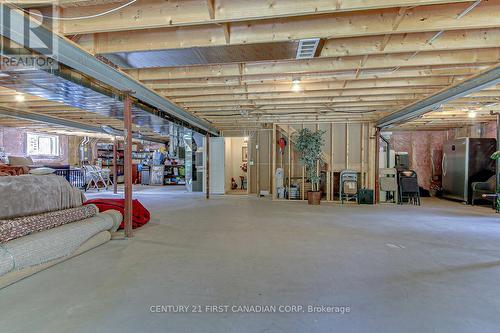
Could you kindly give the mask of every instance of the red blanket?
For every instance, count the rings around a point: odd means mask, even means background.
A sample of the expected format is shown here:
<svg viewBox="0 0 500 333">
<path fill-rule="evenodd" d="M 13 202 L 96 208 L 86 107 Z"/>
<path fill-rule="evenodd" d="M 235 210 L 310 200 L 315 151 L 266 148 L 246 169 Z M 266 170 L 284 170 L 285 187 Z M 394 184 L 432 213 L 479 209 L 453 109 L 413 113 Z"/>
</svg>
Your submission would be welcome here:
<svg viewBox="0 0 500 333">
<path fill-rule="evenodd" d="M 140 227 L 145 224 L 149 222 L 150 218 L 150 212 L 136 199 L 133 200 L 132 217 L 132 223 L 134 229 Z M 100 212 L 102 212 L 113 209 L 118 211 L 124 214 L 124 199 L 93 199 L 85 202 L 84 204 L 93 204 L 97 206 Z M 124 222 L 121 222 L 120 229 L 124 229 Z"/>
</svg>

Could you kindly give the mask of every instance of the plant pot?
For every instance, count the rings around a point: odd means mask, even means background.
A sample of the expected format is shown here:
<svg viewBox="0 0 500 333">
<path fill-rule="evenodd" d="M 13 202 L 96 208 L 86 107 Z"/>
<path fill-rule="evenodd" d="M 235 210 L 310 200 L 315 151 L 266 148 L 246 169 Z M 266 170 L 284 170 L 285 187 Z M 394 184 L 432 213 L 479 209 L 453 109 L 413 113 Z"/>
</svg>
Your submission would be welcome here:
<svg viewBox="0 0 500 333">
<path fill-rule="evenodd" d="M 321 195 L 322 195 L 321 191 L 308 191 L 307 194 L 308 204 L 311 205 L 320 205 L 321 199 Z"/>
</svg>

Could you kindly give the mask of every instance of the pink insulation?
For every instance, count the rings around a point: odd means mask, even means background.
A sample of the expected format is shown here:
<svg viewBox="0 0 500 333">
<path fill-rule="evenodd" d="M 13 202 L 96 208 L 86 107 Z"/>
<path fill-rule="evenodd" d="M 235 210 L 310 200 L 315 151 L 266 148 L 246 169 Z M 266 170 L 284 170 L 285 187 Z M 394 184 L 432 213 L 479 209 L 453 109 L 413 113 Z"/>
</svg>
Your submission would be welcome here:
<svg viewBox="0 0 500 333">
<path fill-rule="evenodd" d="M 409 154 L 410 168 L 416 171 L 419 179 L 419 185 L 428 191 L 433 175 L 437 176 L 441 175 L 442 147 L 447 137 L 445 131 L 416 131 L 412 132 L 394 132 L 391 137 L 391 148 L 398 152 L 406 152 Z"/>
<path fill-rule="evenodd" d="M 484 131 L 484 135 L 482 135 L 486 138 L 496 138 L 497 134 L 497 131 L 496 122 L 490 122 L 486 124 L 485 123 Z"/>
</svg>

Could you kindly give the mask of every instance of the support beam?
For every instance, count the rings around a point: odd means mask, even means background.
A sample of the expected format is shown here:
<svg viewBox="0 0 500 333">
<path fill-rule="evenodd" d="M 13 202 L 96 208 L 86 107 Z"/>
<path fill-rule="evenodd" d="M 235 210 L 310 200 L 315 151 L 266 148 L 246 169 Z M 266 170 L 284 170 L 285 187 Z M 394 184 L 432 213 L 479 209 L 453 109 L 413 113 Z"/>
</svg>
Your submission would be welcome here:
<svg viewBox="0 0 500 333">
<path fill-rule="evenodd" d="M 205 162 L 206 168 L 205 174 L 206 172 L 206 199 L 210 199 L 210 135 L 207 133 L 205 137 L 206 139 L 206 160 Z"/>
<path fill-rule="evenodd" d="M 215 0 L 206 0 L 209 14 L 210 19 L 213 20 L 215 19 Z"/>
<path fill-rule="evenodd" d="M 106 21 L 98 18 L 82 20 L 62 21 L 64 33 L 68 35 L 136 29 L 146 29 L 166 27 L 177 27 L 199 25 L 210 25 L 214 23 L 251 21 L 284 17 L 289 16 L 293 17 L 297 16 L 327 14 L 352 11 L 380 9 L 395 7 L 417 6 L 466 2 L 471 0 L 400 0 L 382 1 L 378 0 L 346 1 L 318 0 L 312 1 L 286 1 L 280 2 L 235 0 L 227 1 L 201 0 L 179 1 L 149 0 L 141 0 L 116 12 L 106 15 Z M 65 6 L 64 11 L 64 17 L 86 16 L 112 9 L 114 5 L 106 5 L 78 6 Z M 44 0 L 38 0 L 37 3 L 49 3 L 54 1 Z M 222 10 L 217 12 L 216 4 L 222 5 Z M 68 1 L 64 0 L 59 2 L 63 4 Z"/>
<path fill-rule="evenodd" d="M 272 200 L 276 200 L 277 198 L 277 191 L 275 179 L 276 167 L 276 144 L 277 139 L 276 134 L 277 128 L 276 123 L 273 123 L 272 130 L 272 151 L 271 149 L 272 157 L 272 171 L 270 175 L 272 182 L 271 180 L 272 188 Z"/>
<path fill-rule="evenodd" d="M 226 44 L 230 45 L 231 34 L 230 27 L 230 23 L 224 23 L 223 26 L 224 32 L 224 36 Z"/>
<path fill-rule="evenodd" d="M 413 87 L 425 86 L 440 87 L 448 86 L 451 82 L 452 77 L 443 76 L 437 77 L 392 78 L 357 80 L 347 80 L 343 82 L 336 80 L 326 80 L 318 82 L 301 82 L 301 87 L 304 92 L 332 90 L 381 88 L 384 87 L 392 88 Z M 160 93 L 172 98 L 186 96 L 205 96 L 216 95 L 253 93 L 290 92 L 290 81 L 271 84 L 259 83 L 261 84 L 248 84 L 244 87 L 239 85 L 229 86 L 204 87 L 167 89 L 163 89 L 161 84 L 148 85 Z M 458 75 L 457 79 L 463 79 L 467 77 Z"/>
<path fill-rule="evenodd" d="M 465 96 L 496 84 L 500 83 L 500 65 L 497 65 L 470 78 L 452 86 L 431 96 L 417 102 L 385 117 L 381 119 L 377 122 L 377 127 L 382 128 L 400 123 L 407 122 L 439 107 L 443 104 L 458 98 Z"/>
<path fill-rule="evenodd" d="M 361 123 L 360 126 L 360 134 L 361 146 L 360 150 L 361 176 L 361 185 L 364 189 L 366 187 L 365 180 L 365 130 L 365 123 Z"/>
<path fill-rule="evenodd" d="M 132 224 L 132 155 L 132 138 L 131 134 L 132 114 L 131 110 L 132 106 L 132 102 L 130 97 L 127 92 L 124 102 L 124 140 L 125 144 L 124 161 L 124 174 L 125 182 L 124 191 L 125 197 L 124 220 L 124 229 L 126 237 L 133 237 Z"/>
<path fill-rule="evenodd" d="M 347 13 L 324 15 L 285 17 L 268 20 L 255 20 L 250 24 L 246 22 L 231 22 L 231 38 L 230 45 L 235 45 L 278 42 L 311 38 L 338 38 L 421 32 L 453 30 L 495 28 L 500 26 L 500 18 L 496 13 L 500 12 L 500 3 L 492 1 L 483 3 L 461 19 L 457 19 L 457 14 L 463 10 L 463 4 L 450 4 L 446 6 L 420 6 L 410 9 L 403 15 L 398 27 L 394 30 L 394 19 L 400 15 L 397 7 L 378 12 L 376 16 L 373 11 L 362 11 Z M 122 31 L 110 32 L 103 32 L 82 37 L 79 42 L 83 48 L 95 54 L 170 49 L 192 47 L 215 46 L 226 45 L 223 25 L 198 25 L 183 27 L 165 27 L 166 19 L 161 16 L 164 27 L 153 29 L 129 30 L 136 29 L 141 26 L 135 21 L 127 25 Z M 98 30 L 101 25 L 95 25 L 94 29 Z"/>
<path fill-rule="evenodd" d="M 453 65 L 427 65 L 424 67 L 401 68 L 394 72 L 394 67 L 383 70 L 378 69 L 374 70 L 366 70 L 362 71 L 359 78 L 355 80 L 355 73 L 353 70 L 347 71 L 313 72 L 301 75 L 301 84 L 315 83 L 318 82 L 343 80 L 354 81 L 374 79 L 391 79 L 426 78 L 465 76 L 473 75 L 497 63 L 497 60 L 491 63 L 469 64 L 466 63 Z M 248 85 L 275 84 L 289 84 L 295 76 L 292 72 L 287 74 L 265 75 L 239 76 L 188 78 L 159 79 L 153 80 L 141 79 L 145 84 L 154 89 L 200 88 L 215 87 L 229 87 L 238 86 L 245 82 Z M 9 100 L 13 100 L 12 96 Z"/>
<path fill-rule="evenodd" d="M 243 74 L 246 79 L 252 76 L 271 75 L 282 77 L 286 75 L 298 77 L 316 73 L 327 74 L 333 72 L 356 71 L 363 57 L 353 56 L 354 57 L 330 58 L 317 58 L 302 60 L 283 60 L 260 62 L 248 62 L 241 64 L 227 64 L 153 68 L 133 69 L 125 70 L 128 74 L 141 81 L 147 80 L 184 79 L 202 79 L 240 76 L 240 67 L 243 66 Z M 411 54 L 408 53 L 370 56 L 366 61 L 363 72 L 367 70 L 389 74 L 396 68 L 431 66 L 461 66 L 465 64 L 472 64 L 479 65 L 483 63 L 497 63 L 500 58 L 500 48 L 487 48 L 489 49 L 463 50 L 454 52 L 440 51 L 422 52 L 410 59 Z"/>
<path fill-rule="evenodd" d="M 117 176 L 117 146 L 118 144 L 116 136 L 115 136 L 113 140 L 113 184 L 113 193 L 116 194 L 117 194 L 117 183 L 118 185 Z"/>
<path fill-rule="evenodd" d="M 429 94 L 437 92 L 440 87 L 429 87 L 404 87 L 402 88 L 372 88 L 368 89 L 338 90 L 313 91 L 293 92 L 273 92 L 253 94 L 232 94 L 211 96 L 209 97 L 203 96 L 183 97 L 173 98 L 171 99 L 178 103 L 182 103 L 201 102 L 215 100 L 223 102 L 224 101 L 235 101 L 258 100 L 281 99 L 285 99 L 290 101 L 307 98 L 318 98 L 358 96 L 382 96 L 386 95 Z"/>
<path fill-rule="evenodd" d="M 375 199 L 373 203 L 378 204 L 380 199 L 379 182 L 379 174 L 380 174 L 379 170 L 380 166 L 379 165 L 380 143 L 380 128 L 376 128 L 375 135 L 375 165 L 374 169 L 375 173 L 374 188 Z"/>
<path fill-rule="evenodd" d="M 256 159 L 256 191 L 257 197 L 260 197 L 260 156 L 261 146 L 260 135 L 261 131 L 259 130 L 257 131 L 256 132 L 256 141 L 255 145 Z"/>
<path fill-rule="evenodd" d="M 320 57 L 340 57 L 345 56 L 368 55 L 411 52 L 438 51 L 470 49 L 498 47 L 500 38 L 500 28 L 493 28 L 491 29 L 483 29 L 446 31 L 437 39 L 431 43 L 427 42 L 435 35 L 435 32 L 429 32 L 385 35 L 387 39 L 380 42 L 380 36 L 371 36 L 348 38 L 328 39 L 321 53 Z"/>
</svg>

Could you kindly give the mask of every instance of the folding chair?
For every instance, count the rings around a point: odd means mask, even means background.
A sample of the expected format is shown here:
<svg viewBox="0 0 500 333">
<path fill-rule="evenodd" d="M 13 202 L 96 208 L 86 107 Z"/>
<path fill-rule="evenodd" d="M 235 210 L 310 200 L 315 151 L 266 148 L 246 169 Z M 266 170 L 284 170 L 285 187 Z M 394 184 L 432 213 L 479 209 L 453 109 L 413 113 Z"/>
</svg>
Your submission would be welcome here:
<svg viewBox="0 0 500 333">
<path fill-rule="evenodd" d="M 95 189 L 99 190 L 98 184 L 99 180 L 97 173 L 95 171 L 94 167 L 91 165 L 85 165 L 81 167 L 84 169 L 86 186 L 85 191 L 86 189 L 86 191 L 90 189 Z"/>
<path fill-rule="evenodd" d="M 86 171 L 86 179 L 87 185 L 86 190 L 93 189 L 97 189 L 98 191 L 100 190 L 99 185 L 100 181 L 105 187 L 107 191 L 108 188 L 108 184 L 106 180 L 103 176 L 103 174 L 102 169 L 96 166 L 90 165 L 85 165 L 84 167 Z M 107 177 L 109 178 L 109 174 Z"/>
<path fill-rule="evenodd" d="M 345 199 L 347 201 L 354 199 L 358 201 L 358 179 L 357 171 L 351 170 L 342 170 L 340 174 L 339 198 L 343 204 Z"/>
<path fill-rule="evenodd" d="M 379 170 L 379 185 L 380 191 L 386 192 L 386 202 L 391 202 L 398 203 L 398 181 L 397 170 L 394 168 L 383 168 Z"/>
<path fill-rule="evenodd" d="M 111 170 L 108 168 L 104 168 L 100 170 L 100 171 L 102 179 L 107 190 L 108 188 L 108 186 L 113 186 L 114 184 L 112 179 L 111 178 Z"/>
<path fill-rule="evenodd" d="M 399 172 L 398 176 L 399 190 L 399 204 L 403 204 L 406 199 L 408 203 L 420 206 L 420 193 L 418 183 L 418 178 L 416 172 L 412 170 L 403 171 Z"/>
</svg>

